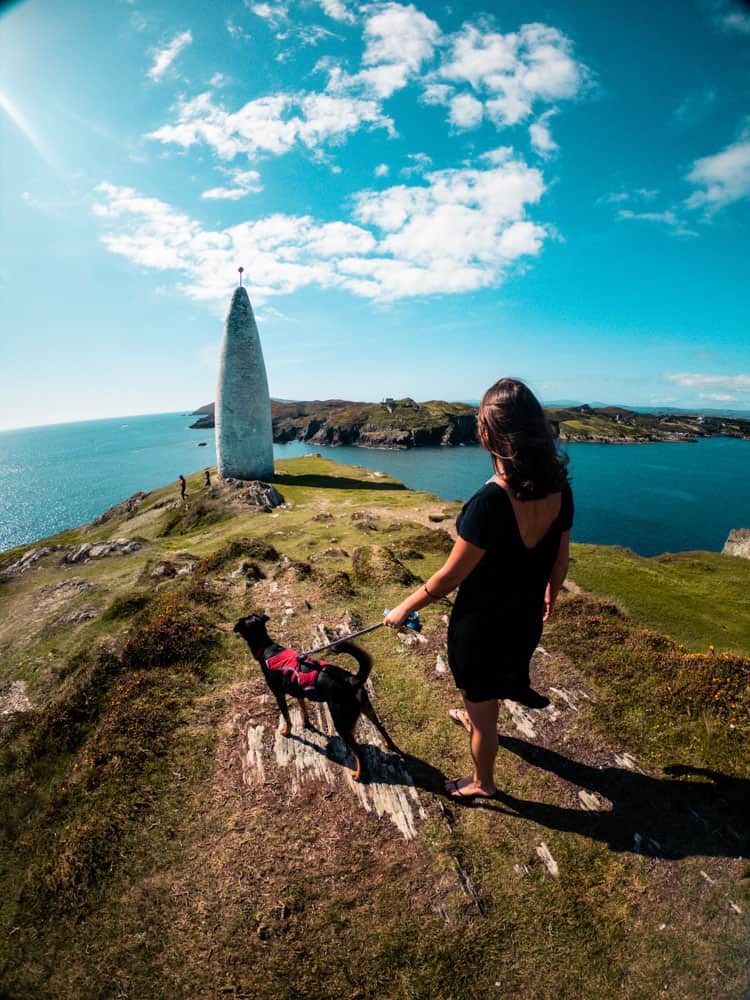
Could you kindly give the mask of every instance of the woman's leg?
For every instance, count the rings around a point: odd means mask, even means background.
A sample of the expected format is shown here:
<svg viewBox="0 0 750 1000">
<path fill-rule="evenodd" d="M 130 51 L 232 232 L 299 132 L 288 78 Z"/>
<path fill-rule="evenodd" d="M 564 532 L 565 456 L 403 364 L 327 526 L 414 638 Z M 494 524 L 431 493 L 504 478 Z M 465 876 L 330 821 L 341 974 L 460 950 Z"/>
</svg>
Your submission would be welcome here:
<svg viewBox="0 0 750 1000">
<path fill-rule="evenodd" d="M 448 791 L 456 798 L 474 795 L 494 795 L 496 788 L 494 782 L 494 765 L 498 749 L 497 725 L 498 713 L 498 700 L 471 702 L 464 698 L 464 702 L 471 725 L 470 739 L 471 753 L 474 764 L 474 772 L 471 778 L 461 779 L 448 783 Z"/>
</svg>

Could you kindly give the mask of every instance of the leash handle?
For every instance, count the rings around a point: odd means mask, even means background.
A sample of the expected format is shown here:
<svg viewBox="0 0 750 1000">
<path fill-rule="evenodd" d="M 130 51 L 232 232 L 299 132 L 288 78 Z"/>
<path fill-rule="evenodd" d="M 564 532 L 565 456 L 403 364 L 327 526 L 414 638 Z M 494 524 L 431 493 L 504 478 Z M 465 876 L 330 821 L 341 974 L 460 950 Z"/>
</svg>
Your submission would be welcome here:
<svg viewBox="0 0 750 1000">
<path fill-rule="evenodd" d="M 366 634 L 384 626 L 384 621 L 354 632 L 321 646 L 299 654 L 300 658 L 304 658 L 319 653 L 352 639 Z M 419 613 L 416 611 L 410 614 L 404 625 L 408 628 L 418 632 L 421 631 L 421 623 L 419 619 Z M 383 614 L 387 615 L 390 610 L 386 610 Z"/>
</svg>

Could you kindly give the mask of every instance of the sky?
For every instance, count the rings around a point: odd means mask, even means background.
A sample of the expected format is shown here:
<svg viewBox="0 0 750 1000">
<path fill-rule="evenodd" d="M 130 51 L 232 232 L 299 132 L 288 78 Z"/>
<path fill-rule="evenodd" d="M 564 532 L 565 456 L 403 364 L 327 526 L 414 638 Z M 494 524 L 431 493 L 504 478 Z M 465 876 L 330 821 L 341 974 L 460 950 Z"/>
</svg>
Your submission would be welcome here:
<svg viewBox="0 0 750 1000">
<path fill-rule="evenodd" d="M 28 0 L 0 6 L 0 428 L 195 408 L 213 400 L 224 319 L 240 265 L 256 312 L 272 396 L 290 399 L 414 397 L 474 401 L 498 377 L 525 378 L 542 399 L 696 408 L 750 409 L 750 5 L 728 0 L 604 4 L 597 0 L 532 0 L 356 3 L 351 0 L 181 0 Z"/>
</svg>

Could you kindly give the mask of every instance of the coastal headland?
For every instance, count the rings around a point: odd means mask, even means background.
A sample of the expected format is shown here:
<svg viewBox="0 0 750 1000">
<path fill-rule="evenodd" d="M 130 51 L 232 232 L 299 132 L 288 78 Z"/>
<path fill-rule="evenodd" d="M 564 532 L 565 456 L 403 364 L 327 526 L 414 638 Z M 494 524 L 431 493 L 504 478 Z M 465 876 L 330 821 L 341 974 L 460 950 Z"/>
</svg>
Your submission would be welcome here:
<svg viewBox="0 0 750 1000">
<path fill-rule="evenodd" d="M 362 642 L 374 656 L 371 699 L 403 756 L 389 755 L 373 730 L 360 723 L 370 780 L 353 784 L 350 762 L 325 713 L 312 706 L 313 730 L 296 725 L 290 739 L 278 732 L 278 711 L 246 646 L 231 632 L 235 619 L 251 611 L 267 613 L 272 637 L 301 650 L 370 624 L 441 563 L 451 546 L 457 505 L 408 489 L 388 475 L 311 456 L 277 463 L 270 490 L 227 479 L 204 489 L 202 472 L 189 477 L 185 502 L 176 483 L 135 495 L 81 527 L 3 554 L 0 564 L 0 937 L 0 993 L 11 996 L 195 996 L 403 998 L 656 996 L 664 991 L 688 999 L 740 996 L 746 985 L 750 842 L 743 818 L 749 793 L 750 560 L 712 552 L 642 559 L 623 549 L 574 545 L 571 579 L 534 657 L 532 680 L 552 704 L 534 713 L 511 701 L 501 707 L 497 800 L 469 810 L 444 798 L 443 781 L 468 769 L 467 735 L 446 717 L 459 701 L 447 667 L 445 599 L 424 610 L 421 634 L 376 630 Z"/>
<path fill-rule="evenodd" d="M 271 401 L 273 437 L 276 444 L 296 440 L 327 446 L 349 445 L 373 448 L 408 448 L 428 446 L 458 446 L 476 443 L 476 406 L 433 400 L 419 403 L 410 398 L 367 403 L 342 400 L 306 401 Z M 546 407 L 547 414 L 559 429 L 560 440 L 567 442 L 626 444 L 666 441 L 693 442 L 701 438 L 722 436 L 750 439 L 750 420 L 734 417 L 666 412 L 661 414 L 639 412 L 621 407 L 593 407 L 584 405 L 567 407 Z M 199 418 L 190 426 L 195 429 L 214 428 L 214 406 L 212 402 L 193 412 Z"/>
</svg>

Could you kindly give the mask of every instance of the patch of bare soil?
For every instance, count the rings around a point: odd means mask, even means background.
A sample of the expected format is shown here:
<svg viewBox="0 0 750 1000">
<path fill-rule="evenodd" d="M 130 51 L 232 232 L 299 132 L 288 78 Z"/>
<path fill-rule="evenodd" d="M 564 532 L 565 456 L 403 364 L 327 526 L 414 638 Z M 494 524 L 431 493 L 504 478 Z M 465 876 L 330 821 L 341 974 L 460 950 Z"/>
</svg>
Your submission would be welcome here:
<svg viewBox="0 0 750 1000">
<path fill-rule="evenodd" d="M 92 583 L 82 578 L 75 577 L 67 580 L 49 584 L 38 589 L 34 593 L 33 598 L 35 609 L 41 614 L 36 620 L 38 621 L 47 616 L 62 609 L 82 594 L 92 589 Z"/>
</svg>

